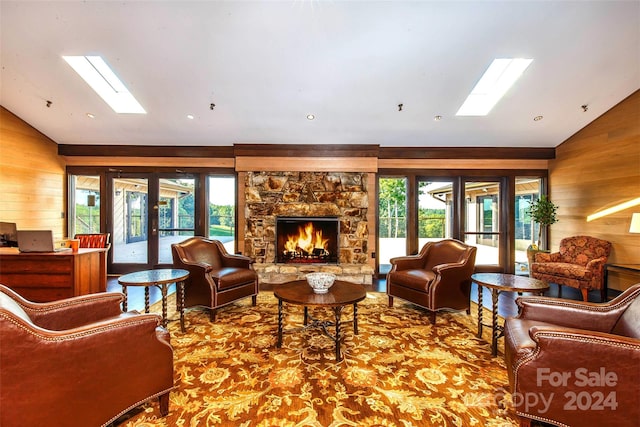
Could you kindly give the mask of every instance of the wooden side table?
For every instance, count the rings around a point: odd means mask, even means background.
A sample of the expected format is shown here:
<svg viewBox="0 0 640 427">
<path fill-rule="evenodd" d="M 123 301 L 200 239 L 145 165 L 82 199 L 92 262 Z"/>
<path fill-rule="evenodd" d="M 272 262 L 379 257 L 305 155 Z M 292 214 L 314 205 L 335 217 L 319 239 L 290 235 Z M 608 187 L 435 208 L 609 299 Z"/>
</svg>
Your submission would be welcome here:
<svg viewBox="0 0 640 427">
<path fill-rule="evenodd" d="M 158 269 L 154 270 L 146 270 L 123 275 L 118 278 L 118 282 L 122 286 L 125 297 L 123 304 L 123 311 L 127 311 L 127 286 L 145 286 L 145 313 L 149 313 L 149 286 L 156 286 L 161 290 L 162 296 L 162 312 L 163 326 L 167 326 L 167 302 L 168 288 L 170 284 L 176 283 L 176 291 L 177 295 L 176 299 L 177 305 L 180 315 L 180 323 L 182 332 L 185 332 L 184 319 L 184 281 L 188 278 L 189 274 L 188 270 L 178 269 Z"/>
<path fill-rule="evenodd" d="M 540 295 L 549 290 L 549 286 L 546 282 L 524 276 L 518 276 L 510 274 L 498 273 L 476 273 L 471 276 L 472 281 L 478 285 L 478 337 L 482 337 L 483 319 L 483 287 L 490 289 L 492 296 L 492 324 L 490 325 L 492 329 L 492 342 L 491 347 L 493 356 L 497 356 L 497 346 L 498 338 L 502 335 L 504 330 L 502 326 L 498 324 L 498 302 L 500 293 L 505 292 L 528 292 Z"/>
</svg>

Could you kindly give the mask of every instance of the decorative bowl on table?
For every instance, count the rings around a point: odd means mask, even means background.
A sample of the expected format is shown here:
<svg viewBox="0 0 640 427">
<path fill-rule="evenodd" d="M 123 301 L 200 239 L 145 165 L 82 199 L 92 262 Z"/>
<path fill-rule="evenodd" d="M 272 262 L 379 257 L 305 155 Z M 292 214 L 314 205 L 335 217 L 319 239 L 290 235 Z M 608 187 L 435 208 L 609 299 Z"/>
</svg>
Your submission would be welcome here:
<svg viewBox="0 0 640 427">
<path fill-rule="evenodd" d="M 335 280 L 336 275 L 332 273 L 320 272 L 315 272 L 313 273 L 306 274 L 306 278 L 307 282 L 314 292 L 320 294 L 327 293 L 329 289 L 333 284 Z"/>
</svg>

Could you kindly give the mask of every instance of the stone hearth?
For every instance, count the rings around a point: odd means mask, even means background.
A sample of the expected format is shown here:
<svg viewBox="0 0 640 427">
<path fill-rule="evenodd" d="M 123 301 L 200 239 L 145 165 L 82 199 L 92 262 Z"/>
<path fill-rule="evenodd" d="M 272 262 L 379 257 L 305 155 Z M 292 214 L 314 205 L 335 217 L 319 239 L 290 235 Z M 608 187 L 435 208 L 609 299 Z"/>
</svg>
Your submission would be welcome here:
<svg viewBox="0 0 640 427">
<path fill-rule="evenodd" d="M 245 254 L 255 259 L 254 267 L 262 283 L 281 283 L 293 280 L 303 279 L 306 273 L 317 271 L 334 272 L 339 279 L 362 284 L 371 284 L 374 272 L 369 262 L 367 210 L 369 209 L 366 173 L 334 172 L 248 172 L 245 181 L 245 215 L 246 221 L 244 246 Z M 326 216 L 338 217 L 340 224 L 339 259 L 338 264 L 276 264 L 275 244 L 275 226 L 277 216 L 321 217 Z"/>
</svg>

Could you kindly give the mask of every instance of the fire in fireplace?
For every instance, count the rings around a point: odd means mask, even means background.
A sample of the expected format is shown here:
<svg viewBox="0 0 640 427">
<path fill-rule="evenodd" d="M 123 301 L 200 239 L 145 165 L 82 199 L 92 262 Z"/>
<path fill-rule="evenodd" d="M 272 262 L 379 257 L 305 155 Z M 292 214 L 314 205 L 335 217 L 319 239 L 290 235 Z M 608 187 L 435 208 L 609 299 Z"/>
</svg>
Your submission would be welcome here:
<svg viewBox="0 0 640 427">
<path fill-rule="evenodd" d="M 338 263 L 339 224 L 338 217 L 276 217 L 276 246 L 278 263 Z"/>
</svg>

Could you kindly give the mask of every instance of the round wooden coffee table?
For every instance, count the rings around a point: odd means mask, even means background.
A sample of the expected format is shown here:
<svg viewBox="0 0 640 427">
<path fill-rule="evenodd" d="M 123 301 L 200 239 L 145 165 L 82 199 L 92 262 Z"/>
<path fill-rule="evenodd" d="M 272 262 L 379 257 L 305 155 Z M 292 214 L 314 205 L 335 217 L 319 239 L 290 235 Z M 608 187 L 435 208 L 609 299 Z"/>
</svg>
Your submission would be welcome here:
<svg viewBox="0 0 640 427">
<path fill-rule="evenodd" d="M 335 348 L 336 362 L 342 359 L 340 348 L 341 336 L 341 314 L 344 307 L 353 303 L 353 320 L 354 334 L 358 334 L 357 313 L 357 303 L 366 298 L 366 292 L 363 285 L 336 280 L 325 294 L 315 294 L 305 279 L 274 286 L 274 294 L 278 301 L 278 337 L 276 347 L 282 347 L 284 314 L 283 310 L 283 303 L 298 305 L 304 305 L 304 326 L 295 330 L 295 331 L 312 327 L 321 328 L 324 334 L 335 342 Z M 333 310 L 335 319 L 331 321 L 319 320 L 310 316 L 308 312 L 308 306 L 317 306 L 328 307 Z M 335 326 L 335 333 L 331 334 L 327 328 L 331 326 Z"/>
<path fill-rule="evenodd" d="M 163 326 L 167 325 L 167 306 L 168 286 L 173 283 L 176 283 L 176 290 L 177 296 L 176 301 L 178 310 L 180 314 L 180 323 L 182 332 L 185 332 L 184 319 L 184 281 L 189 277 L 189 271 L 181 269 L 157 269 L 153 270 L 146 270 L 123 275 L 118 278 L 118 282 L 122 286 L 125 297 L 123 304 L 123 311 L 127 311 L 127 286 L 145 286 L 145 312 L 149 313 L 149 286 L 157 286 L 161 290 L 162 298 L 162 314 Z"/>
<path fill-rule="evenodd" d="M 526 276 L 519 276 L 511 274 L 497 273 L 476 273 L 471 276 L 472 281 L 478 285 L 478 337 L 482 338 L 483 318 L 483 287 L 490 289 L 492 296 L 492 355 L 497 356 L 497 342 L 499 337 L 502 336 L 504 330 L 502 326 L 498 324 L 498 302 L 500 293 L 505 292 L 527 292 L 542 295 L 550 288 L 546 282 Z"/>
</svg>

